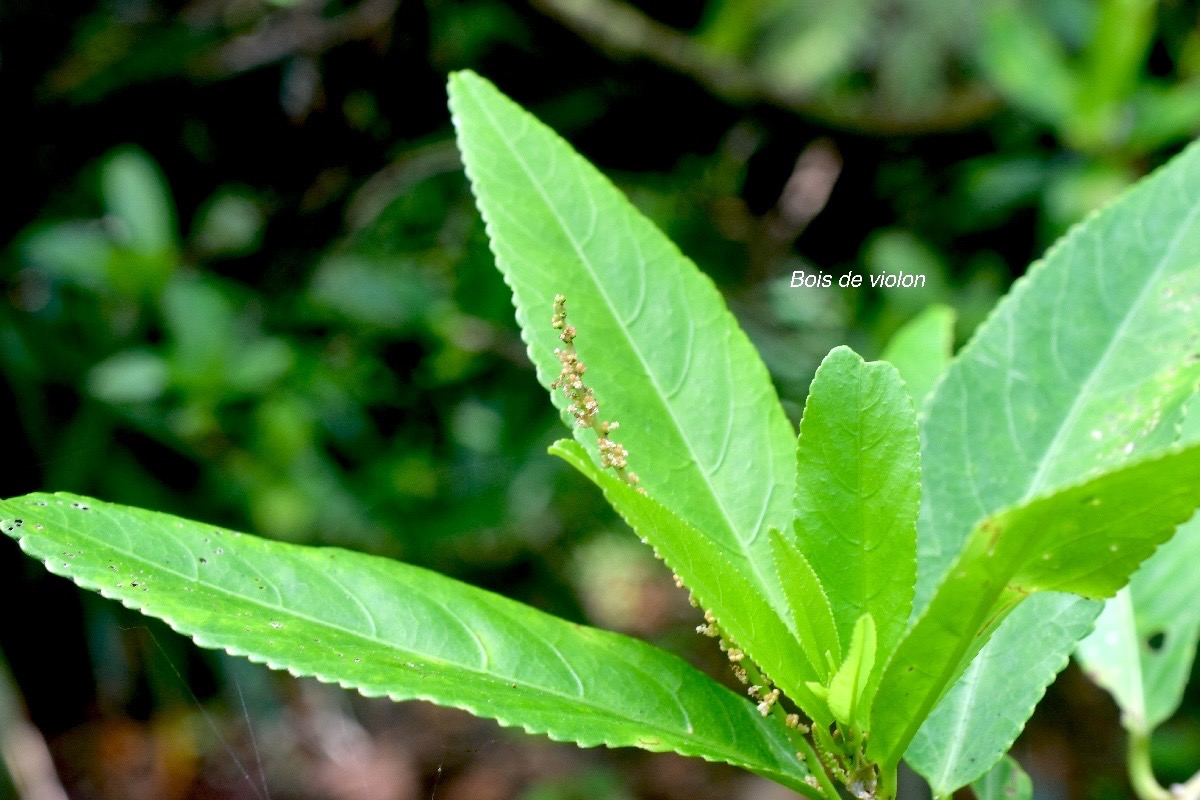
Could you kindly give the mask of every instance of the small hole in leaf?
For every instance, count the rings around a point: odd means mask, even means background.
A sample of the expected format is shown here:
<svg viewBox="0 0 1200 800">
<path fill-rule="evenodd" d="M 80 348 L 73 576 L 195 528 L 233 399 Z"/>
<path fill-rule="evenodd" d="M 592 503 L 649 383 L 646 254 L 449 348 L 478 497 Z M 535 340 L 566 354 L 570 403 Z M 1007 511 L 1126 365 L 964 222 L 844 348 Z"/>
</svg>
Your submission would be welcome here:
<svg viewBox="0 0 1200 800">
<path fill-rule="evenodd" d="M 207 564 L 208 562 L 206 558 L 202 557 L 200 558 L 199 559 L 199 563 L 202 564 Z"/>
<path fill-rule="evenodd" d="M 1158 653 L 1164 648 L 1166 639 L 1165 632 L 1159 631 L 1148 636 L 1146 640 L 1146 645 L 1151 652 Z"/>
</svg>

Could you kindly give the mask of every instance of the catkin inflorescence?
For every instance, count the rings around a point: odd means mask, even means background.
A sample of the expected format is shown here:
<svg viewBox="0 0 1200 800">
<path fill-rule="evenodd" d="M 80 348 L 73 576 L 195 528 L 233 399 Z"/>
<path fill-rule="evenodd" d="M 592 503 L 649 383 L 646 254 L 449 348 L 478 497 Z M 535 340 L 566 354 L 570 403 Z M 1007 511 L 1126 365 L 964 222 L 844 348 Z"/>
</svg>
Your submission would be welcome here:
<svg viewBox="0 0 1200 800">
<path fill-rule="evenodd" d="M 554 328 L 560 331 L 559 337 L 564 346 L 554 351 L 561 365 L 560 375 L 550 386 L 562 391 L 569 401 L 567 409 L 575 420 L 577 426 L 591 428 L 597 433 L 601 467 L 613 469 L 624 482 L 637 488 L 640 493 L 645 494 L 644 488 L 640 487 L 638 475 L 628 468 L 628 452 L 625 447 L 611 438 L 609 434 L 619 428 L 619 422 L 601 420 L 599 416 L 599 404 L 592 389 L 584 383 L 585 365 L 579 358 L 574 345 L 577 330 L 566 322 L 565 297 L 560 294 L 555 297 L 552 324 Z"/>
</svg>

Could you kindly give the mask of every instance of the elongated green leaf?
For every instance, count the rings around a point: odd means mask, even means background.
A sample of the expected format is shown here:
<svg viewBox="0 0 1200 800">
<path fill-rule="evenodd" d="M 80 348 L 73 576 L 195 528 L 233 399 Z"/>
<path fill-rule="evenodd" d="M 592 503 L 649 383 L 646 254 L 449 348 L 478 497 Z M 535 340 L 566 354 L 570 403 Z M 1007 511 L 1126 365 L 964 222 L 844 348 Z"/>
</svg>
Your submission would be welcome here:
<svg viewBox="0 0 1200 800">
<path fill-rule="evenodd" d="M 356 688 L 365 695 L 428 700 L 584 746 L 634 746 L 655 751 L 672 751 L 735 764 L 802 791 L 803 774 L 782 724 L 760 717 L 754 706 L 674 657 L 637 640 L 566 622 L 505 598 L 406 564 L 333 548 L 308 548 L 260 539 L 163 514 L 108 504 L 77 496 L 36 494 L 0 503 L 0 528 L 53 572 L 164 621 L 203 647 L 219 648 L 292 673 Z"/>
<path fill-rule="evenodd" d="M 795 634 L 769 604 L 720 553 L 713 553 L 700 533 L 649 496 L 641 494 L 611 473 L 597 468 L 579 443 L 561 439 L 549 451 L 564 459 L 600 487 L 609 501 L 628 523 L 685 582 L 699 604 L 714 615 L 723 635 L 731 639 L 759 665 L 779 665 L 765 669 L 771 679 L 812 718 L 827 723 L 831 720 L 823 700 L 812 693 L 805 684 L 817 679 L 817 672 L 811 669 Z"/>
<path fill-rule="evenodd" d="M 1159 449 L 1173 440 L 1180 408 L 1200 380 L 1200 361 L 1194 358 L 1200 339 L 1200 190 L 1200 148 L 1194 145 L 1119 200 L 1072 231 L 1020 280 L 952 363 L 928 402 L 922 427 L 923 507 L 919 522 L 918 579 L 915 608 L 923 608 L 977 522 L 990 514 Z M 1009 663 L 991 690 L 996 699 L 1022 694 L 1028 685 L 1048 683 L 1050 676 L 1025 670 L 1026 648 L 995 654 Z M 1000 741 L 1015 737 L 1019 723 L 1009 732 L 989 731 Z M 1005 625 L 1021 622 L 1015 614 Z"/>
<path fill-rule="evenodd" d="M 867 364 L 847 346 L 832 349 L 815 374 L 804 410 L 797 449 L 796 530 L 802 550 L 828 594 L 841 642 L 849 642 L 855 624 L 865 614 L 870 614 L 877 629 L 879 650 L 889 654 L 905 630 L 911 609 L 916 570 L 916 522 L 920 499 L 920 466 L 915 412 L 901 377 L 894 367 L 882 361 Z"/>
<path fill-rule="evenodd" d="M 1200 489 L 1194 480 L 1200 473 L 1200 445 L 1173 449 L 989 517 L 976 528 L 934 598 L 901 643 L 884 674 L 874 708 L 884 710 L 872 719 L 870 752 L 880 763 L 896 764 L 923 721 L 1003 619 L 1020 600 L 1038 591 L 1067 591 L 1096 599 L 1114 595 L 1132 573 L 1200 505 Z"/>
<path fill-rule="evenodd" d="M 978 800 L 1031 800 L 1033 793 L 1032 783 L 1029 777 L 1016 761 L 1010 757 L 1005 757 L 997 762 L 990 770 L 977 781 L 972 783 L 972 787 Z M 935 792 L 935 797 L 941 797 Z"/>
<path fill-rule="evenodd" d="M 776 563 L 790 608 L 791 617 L 801 646 L 820 682 L 825 684 L 832 675 L 832 666 L 842 663 L 841 644 L 828 598 L 818 576 L 799 550 L 793 538 L 784 536 L 781 532 L 771 531 L 772 542 Z"/>
<path fill-rule="evenodd" d="M 1071 595 L 1050 592 L 1035 594 L 1018 606 L 922 725 L 903 758 L 929 782 L 935 797 L 950 796 L 959 788 L 977 780 L 1010 749 L 1018 733 L 1044 694 L 1045 686 L 1067 663 L 1066 649 L 1088 633 L 1099 610 L 1099 604 Z M 1015 685 L 1017 692 L 998 699 L 993 687 L 1008 683 L 1005 672 L 1011 669 L 1011 659 L 1000 655 L 1012 651 L 1026 654 L 1021 663 L 1024 672 L 1043 678 Z"/>
<path fill-rule="evenodd" d="M 774 569 L 767 530 L 791 523 L 790 487 L 795 483 L 795 459 L 789 425 L 764 365 L 710 280 L 628 202 L 618 190 L 559 137 L 477 75 L 463 71 L 450 78 L 450 104 L 464 161 L 500 269 L 513 292 L 517 318 L 540 381 L 548 387 L 559 373 L 557 332 L 550 323 L 555 295 L 565 294 L 568 322 L 579 330 L 575 345 L 604 420 L 621 422 L 621 442 L 629 450 L 629 464 L 651 496 L 702 534 L 709 545 L 696 555 L 719 554 L 782 616 L 787 608 Z M 575 436 L 598 463 L 598 452 L 592 431 L 579 430 Z M 774 677 L 782 673 L 785 665 L 763 662 Z M 568 420 L 565 400 L 556 393 L 553 398 Z"/>
<path fill-rule="evenodd" d="M 953 309 L 947 306 L 935 305 L 929 307 L 894 334 L 881 355 L 881 360 L 889 362 L 896 367 L 907 386 L 915 407 L 921 410 L 937 379 L 943 373 L 950 362 L 952 354 L 955 314 Z"/>
<path fill-rule="evenodd" d="M 840 723 L 860 730 L 868 715 L 870 699 L 867 695 L 870 676 L 876 660 L 877 642 L 876 627 L 870 613 L 864 613 L 855 624 L 850 639 L 846 658 L 829 683 L 828 702 L 830 711 Z"/>
<path fill-rule="evenodd" d="M 1123 726 L 1144 736 L 1171 716 L 1178 707 L 1191 672 L 1200 631 L 1200 590 L 1193 576 L 1200 561 L 1200 516 L 1181 526 L 1174 538 L 1160 549 L 1132 578 L 1128 587 L 1106 603 L 1093 634 L 1081 642 L 1076 654 L 1090 677 L 1113 694 L 1121 709 Z"/>
</svg>

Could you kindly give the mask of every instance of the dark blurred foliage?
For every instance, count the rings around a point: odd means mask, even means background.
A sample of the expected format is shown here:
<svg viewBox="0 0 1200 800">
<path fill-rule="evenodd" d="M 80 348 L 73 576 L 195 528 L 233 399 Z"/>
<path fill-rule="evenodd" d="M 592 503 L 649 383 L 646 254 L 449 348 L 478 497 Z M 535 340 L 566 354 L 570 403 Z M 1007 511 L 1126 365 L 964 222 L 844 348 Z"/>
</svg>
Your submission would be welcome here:
<svg viewBox="0 0 1200 800">
<path fill-rule="evenodd" d="M 6 131 L 0 336 L 0 412 L 7 421 L 2 495 L 63 489 L 197 517 L 281 539 L 352 547 L 424 564 L 571 618 L 640 634 L 722 674 L 680 594 L 591 489 L 544 452 L 563 429 L 531 370 L 455 153 L 442 87 L 448 70 L 474 68 L 532 110 L 612 176 L 715 280 L 762 351 L 794 418 L 818 359 L 840 342 L 874 357 L 895 329 L 934 301 L 956 307 L 962 341 L 1012 281 L 1065 228 L 1161 162 L 1200 130 L 1199 4 L 1182 0 L 889 0 L 797 1 L 441 0 L 6 0 L 0 7 L 0 74 Z M 583 751 L 521 737 L 449 711 L 369 702 L 191 647 L 162 626 L 71 587 L 6 545 L 0 558 L 0 633 L 4 763 L 43 778 L 44 798 L 58 797 L 49 754 L 71 798 L 782 798 L 790 794 L 736 772 L 667 756 Z M 1016 748 L 1047 797 L 1126 797 L 1116 710 L 1103 694 L 1069 670 Z M 1163 780 L 1186 777 L 1200 753 L 1200 703 L 1194 684 L 1186 706 L 1156 747 Z M 924 290 L 790 290 L 792 271 L 926 274 Z"/>
</svg>

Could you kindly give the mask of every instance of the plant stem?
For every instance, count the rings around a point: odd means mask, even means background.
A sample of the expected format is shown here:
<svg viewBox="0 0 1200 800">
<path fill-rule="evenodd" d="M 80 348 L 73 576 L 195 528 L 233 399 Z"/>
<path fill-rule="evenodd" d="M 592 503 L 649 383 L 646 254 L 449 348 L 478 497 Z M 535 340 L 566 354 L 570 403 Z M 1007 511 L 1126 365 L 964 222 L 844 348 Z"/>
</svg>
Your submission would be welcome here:
<svg viewBox="0 0 1200 800">
<path fill-rule="evenodd" d="M 831 800 L 837 800 L 841 797 L 836 788 L 832 783 L 822 763 L 806 737 L 799 737 L 799 744 L 809 768 L 810 773 L 816 777 L 825 795 Z"/>
<path fill-rule="evenodd" d="M 1150 737 L 1148 733 L 1137 731 L 1129 731 L 1127 750 L 1128 771 L 1132 787 L 1140 800 L 1171 800 L 1172 794 L 1159 784 L 1153 773 L 1150 751 Z"/>
</svg>

